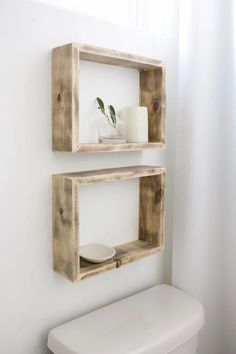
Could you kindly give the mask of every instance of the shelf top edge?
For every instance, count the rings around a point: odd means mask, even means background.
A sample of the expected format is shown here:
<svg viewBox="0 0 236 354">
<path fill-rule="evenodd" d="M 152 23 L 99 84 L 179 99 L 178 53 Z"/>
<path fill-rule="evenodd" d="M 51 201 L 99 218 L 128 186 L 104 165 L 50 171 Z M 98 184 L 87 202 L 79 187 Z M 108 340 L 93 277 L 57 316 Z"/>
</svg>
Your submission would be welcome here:
<svg viewBox="0 0 236 354">
<path fill-rule="evenodd" d="M 91 61 L 106 64 L 115 65 L 132 68 L 140 70 L 147 70 L 161 68 L 166 64 L 162 61 L 154 58 L 142 56 L 121 51 L 91 45 L 80 43 L 75 42 L 69 43 L 55 48 L 53 49 L 58 49 L 64 47 L 70 47 L 73 49 L 77 49 L 79 53 L 81 60 Z"/>
<path fill-rule="evenodd" d="M 75 153 L 82 152 L 88 152 L 86 153 L 95 152 L 106 152 L 127 151 L 135 151 L 144 149 L 161 148 L 161 149 L 166 147 L 166 144 L 163 142 L 151 142 L 147 143 L 133 143 L 113 144 L 92 143 L 80 143 L 73 152 Z"/>
<path fill-rule="evenodd" d="M 54 174 L 53 177 L 62 177 L 79 183 L 80 184 L 86 184 L 93 183 L 101 181 L 108 181 L 126 179 L 143 177 L 148 176 L 157 175 L 165 172 L 165 167 L 155 166 L 130 166 L 126 167 L 114 168 L 105 169 L 93 170 L 73 172 L 68 173 Z"/>
</svg>

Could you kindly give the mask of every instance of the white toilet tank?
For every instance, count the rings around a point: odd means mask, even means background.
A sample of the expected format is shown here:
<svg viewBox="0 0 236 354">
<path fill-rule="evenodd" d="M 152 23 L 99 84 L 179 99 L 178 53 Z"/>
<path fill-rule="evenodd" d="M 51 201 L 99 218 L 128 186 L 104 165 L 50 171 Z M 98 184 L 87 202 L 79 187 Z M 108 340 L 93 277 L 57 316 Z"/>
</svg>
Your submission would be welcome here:
<svg viewBox="0 0 236 354">
<path fill-rule="evenodd" d="M 83 316 L 57 327 L 50 331 L 48 338 L 48 347 L 55 354 L 165 354 L 169 353 L 174 354 L 197 354 L 197 339 L 198 333 L 204 324 L 204 313 L 203 308 L 200 302 L 183 291 L 167 285 L 159 285 L 152 288 Z"/>
</svg>

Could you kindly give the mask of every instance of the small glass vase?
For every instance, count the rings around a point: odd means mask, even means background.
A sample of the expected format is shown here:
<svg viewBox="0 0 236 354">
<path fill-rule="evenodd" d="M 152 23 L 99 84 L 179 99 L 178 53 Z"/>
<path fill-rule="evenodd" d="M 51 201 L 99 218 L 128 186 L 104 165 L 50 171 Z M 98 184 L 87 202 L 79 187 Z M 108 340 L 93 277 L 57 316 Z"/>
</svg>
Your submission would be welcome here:
<svg viewBox="0 0 236 354">
<path fill-rule="evenodd" d="M 125 130 L 125 122 L 120 119 L 119 118 L 115 127 L 114 127 L 110 125 L 106 117 L 99 117 L 98 120 L 98 141 L 99 143 L 108 144 L 117 144 L 126 143 Z"/>
</svg>

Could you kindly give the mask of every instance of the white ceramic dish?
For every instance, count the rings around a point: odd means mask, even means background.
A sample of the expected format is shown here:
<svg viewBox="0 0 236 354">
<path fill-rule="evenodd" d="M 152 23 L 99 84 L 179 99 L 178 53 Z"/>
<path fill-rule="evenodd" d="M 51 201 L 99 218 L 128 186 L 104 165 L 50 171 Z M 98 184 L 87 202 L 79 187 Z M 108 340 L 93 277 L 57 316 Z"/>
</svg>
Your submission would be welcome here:
<svg viewBox="0 0 236 354">
<path fill-rule="evenodd" d="M 80 256 L 86 260 L 92 263 L 101 263 L 112 258 L 115 254 L 116 253 L 115 249 L 109 246 L 101 244 L 90 244 L 80 247 Z"/>
</svg>

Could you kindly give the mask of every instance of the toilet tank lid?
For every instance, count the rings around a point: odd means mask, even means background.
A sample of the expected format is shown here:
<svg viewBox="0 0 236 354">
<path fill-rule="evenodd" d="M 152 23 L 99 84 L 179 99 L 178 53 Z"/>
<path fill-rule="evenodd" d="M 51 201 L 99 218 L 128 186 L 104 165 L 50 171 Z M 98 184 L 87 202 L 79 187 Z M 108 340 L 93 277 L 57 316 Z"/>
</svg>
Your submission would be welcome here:
<svg viewBox="0 0 236 354">
<path fill-rule="evenodd" d="M 166 285 L 162 284 L 149 289 L 120 301 L 107 306 L 59 326 L 50 331 L 48 338 L 48 347 L 56 354 L 134 354 L 147 353 L 151 352 L 157 354 L 167 353 L 181 345 L 197 334 L 204 324 L 204 312 L 201 303 L 196 299 L 179 289 Z"/>
</svg>

